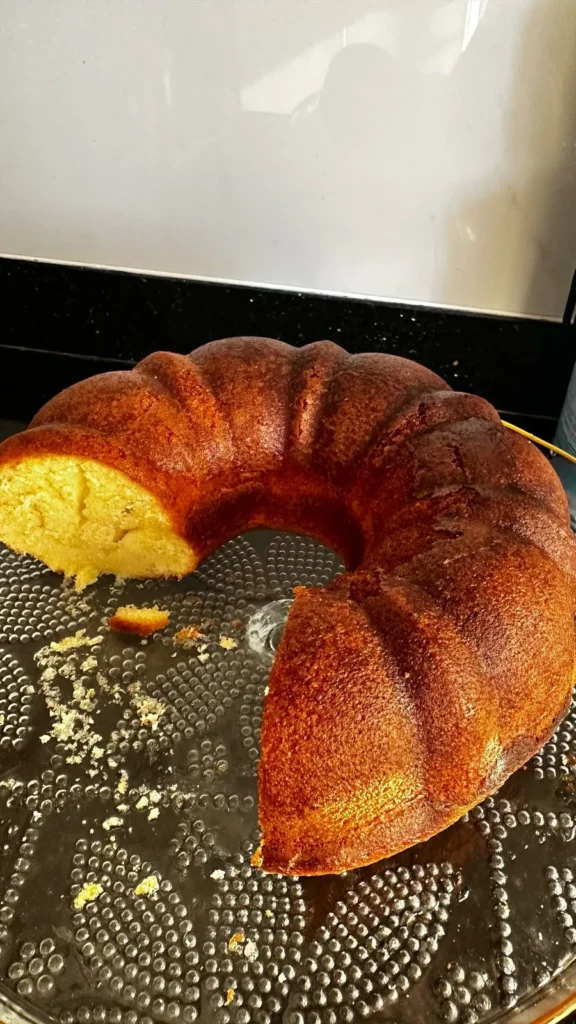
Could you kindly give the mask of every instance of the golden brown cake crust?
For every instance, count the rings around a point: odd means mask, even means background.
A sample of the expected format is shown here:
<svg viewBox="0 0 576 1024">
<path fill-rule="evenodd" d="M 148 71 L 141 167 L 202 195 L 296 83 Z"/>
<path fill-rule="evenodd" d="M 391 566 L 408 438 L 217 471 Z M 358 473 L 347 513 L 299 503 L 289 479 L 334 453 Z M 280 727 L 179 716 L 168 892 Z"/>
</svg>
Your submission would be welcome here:
<svg viewBox="0 0 576 1024">
<path fill-rule="evenodd" d="M 328 340 L 297 349 L 270 338 L 238 338 L 209 343 L 188 356 L 159 352 L 148 357 L 132 371 L 108 374 L 77 384 L 46 404 L 27 431 L 0 445 L 0 471 L 32 457 L 63 455 L 88 459 L 120 471 L 159 500 L 177 534 L 200 559 L 235 533 L 263 525 L 311 534 L 344 555 L 349 571 L 326 587 L 297 590 L 274 665 L 264 709 L 259 789 L 263 868 L 271 871 L 312 874 L 346 870 L 391 854 L 438 832 L 492 790 L 539 748 L 567 708 L 572 686 L 576 597 L 576 545 L 570 531 L 566 499 L 557 475 L 535 446 L 503 428 L 496 411 L 482 398 L 453 392 L 437 375 L 409 360 L 381 354 L 351 356 Z"/>
</svg>

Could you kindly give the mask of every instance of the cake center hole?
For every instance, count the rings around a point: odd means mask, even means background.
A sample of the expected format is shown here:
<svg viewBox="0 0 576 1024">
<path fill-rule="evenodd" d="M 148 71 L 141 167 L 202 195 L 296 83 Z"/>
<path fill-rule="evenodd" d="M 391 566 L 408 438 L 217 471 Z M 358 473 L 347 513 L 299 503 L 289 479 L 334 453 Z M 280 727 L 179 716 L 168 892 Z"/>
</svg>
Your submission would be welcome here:
<svg viewBox="0 0 576 1024">
<path fill-rule="evenodd" d="M 293 599 L 281 599 L 268 603 L 256 611 L 248 621 L 246 633 L 249 648 L 255 653 L 262 657 L 273 658 L 279 644 Z"/>
</svg>

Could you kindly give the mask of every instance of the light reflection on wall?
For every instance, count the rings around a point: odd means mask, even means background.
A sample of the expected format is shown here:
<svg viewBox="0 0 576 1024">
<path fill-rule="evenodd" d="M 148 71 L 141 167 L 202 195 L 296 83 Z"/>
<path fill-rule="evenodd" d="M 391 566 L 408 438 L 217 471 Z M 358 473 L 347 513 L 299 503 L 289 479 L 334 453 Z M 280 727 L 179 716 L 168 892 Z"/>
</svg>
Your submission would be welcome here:
<svg viewBox="0 0 576 1024">
<path fill-rule="evenodd" d="M 230 279 L 545 315 L 561 315 L 576 249 L 575 168 L 576 110 L 576 3 L 533 0 L 192 0 L 145 4 L 130 0 L 96 5 L 92 0 L 27 0 L 25 7 L 7 5 L 0 27 L 0 155 L 0 251 Z"/>
</svg>

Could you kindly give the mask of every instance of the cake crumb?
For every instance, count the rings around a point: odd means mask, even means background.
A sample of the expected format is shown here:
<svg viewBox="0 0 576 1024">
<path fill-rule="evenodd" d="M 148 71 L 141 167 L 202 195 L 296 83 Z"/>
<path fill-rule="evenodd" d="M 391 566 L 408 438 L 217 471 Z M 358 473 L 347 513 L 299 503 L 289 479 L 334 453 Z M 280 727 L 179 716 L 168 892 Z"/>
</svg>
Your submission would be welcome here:
<svg viewBox="0 0 576 1024">
<path fill-rule="evenodd" d="M 103 891 L 103 887 L 98 883 L 90 883 L 86 882 L 74 900 L 74 908 L 78 910 L 82 909 L 86 903 L 96 900 Z"/>
<path fill-rule="evenodd" d="M 155 875 L 150 875 L 143 879 L 134 889 L 134 895 L 139 896 L 151 896 L 158 890 L 159 884 Z"/>
<path fill-rule="evenodd" d="M 94 731 L 94 720 L 91 713 L 96 709 L 95 689 L 87 689 L 78 677 L 78 664 L 75 658 L 75 651 L 83 646 L 94 647 L 102 642 L 103 637 L 87 637 L 84 630 L 80 630 L 75 634 L 42 648 L 35 653 L 34 659 L 40 668 L 39 686 L 52 722 L 50 731 L 42 742 L 52 739 L 63 746 L 67 754 L 66 764 L 79 764 L 91 751 L 94 746 L 102 737 Z M 58 675 L 72 683 L 72 696 L 65 698 L 58 681 Z"/>
<path fill-rule="evenodd" d="M 231 650 L 238 647 L 238 642 L 232 638 L 220 634 L 219 644 L 223 649 L 227 650 Z"/>
<path fill-rule="evenodd" d="M 244 943 L 245 939 L 245 935 L 242 931 L 238 931 L 233 934 L 229 940 L 228 945 L 228 949 L 232 952 L 240 952 L 242 943 Z"/>
<path fill-rule="evenodd" d="M 65 652 L 86 646 L 91 647 L 101 644 L 103 640 L 102 636 L 87 638 L 85 629 L 81 629 L 72 636 L 65 637 L 61 640 L 51 642 L 49 646 L 49 650 L 55 652 Z M 47 649 L 45 648 L 36 653 L 39 655 Z"/>
<path fill-rule="evenodd" d="M 119 632 L 137 635 L 141 637 L 147 637 L 154 633 L 167 627 L 170 620 L 170 613 L 166 610 L 155 606 L 148 608 L 139 608 L 134 605 L 127 605 L 118 608 L 115 614 L 107 621 L 111 630 Z"/>
<path fill-rule="evenodd" d="M 210 656 L 210 654 L 206 652 L 207 653 L 199 653 L 198 656 L 198 660 L 203 664 L 204 664 L 209 660 Z"/>
<path fill-rule="evenodd" d="M 123 819 L 117 816 L 111 816 L 102 823 L 102 827 L 107 831 L 113 828 L 120 827 L 124 824 Z"/>
<path fill-rule="evenodd" d="M 129 693 L 134 707 L 140 719 L 141 725 L 149 725 L 154 732 L 158 727 L 159 720 L 166 711 L 165 705 L 159 700 L 144 693 L 140 683 L 134 683 L 129 686 Z"/>
<path fill-rule="evenodd" d="M 119 794 L 123 795 L 126 793 L 128 784 L 128 774 L 123 768 L 120 773 L 120 778 L 117 785 L 116 789 Z"/>
<path fill-rule="evenodd" d="M 266 917 L 271 918 L 273 917 L 273 914 L 271 910 L 270 909 L 266 909 L 265 912 Z"/>
<path fill-rule="evenodd" d="M 81 667 L 82 671 L 87 672 L 97 668 L 98 662 L 96 658 L 92 655 L 87 658 L 82 662 Z"/>
<path fill-rule="evenodd" d="M 159 809 L 156 807 L 154 807 L 149 810 L 148 817 L 149 822 L 158 818 L 160 813 Z"/>
<path fill-rule="evenodd" d="M 192 624 L 179 630 L 174 637 L 175 642 L 184 646 L 192 646 L 200 639 L 206 639 L 205 634 L 202 633 L 200 628 L 197 624 Z"/>
<path fill-rule="evenodd" d="M 225 879 L 225 872 L 221 869 L 217 869 L 212 872 L 210 877 L 215 880 L 219 881 Z"/>
<path fill-rule="evenodd" d="M 98 684 L 103 691 L 107 693 L 114 693 L 114 699 L 118 702 L 120 698 L 119 695 L 119 691 L 122 689 L 118 687 L 115 690 L 101 671 L 96 672 L 96 680 Z"/>
<path fill-rule="evenodd" d="M 233 988 L 228 988 L 226 993 L 226 997 L 225 1004 L 227 1007 L 232 1002 L 234 998 L 235 992 Z"/>
</svg>

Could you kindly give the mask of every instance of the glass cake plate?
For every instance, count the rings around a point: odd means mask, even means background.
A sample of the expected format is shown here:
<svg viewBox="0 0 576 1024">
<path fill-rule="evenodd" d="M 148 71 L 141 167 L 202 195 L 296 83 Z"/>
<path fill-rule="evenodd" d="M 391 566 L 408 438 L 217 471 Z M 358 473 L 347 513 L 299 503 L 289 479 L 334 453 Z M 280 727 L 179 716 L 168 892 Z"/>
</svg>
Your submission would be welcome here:
<svg viewBox="0 0 576 1024">
<path fill-rule="evenodd" d="M 572 713 L 539 755 L 490 798 L 445 833 L 390 860 L 345 875 L 303 880 L 267 875 L 249 863 L 257 841 L 257 770 L 262 704 L 267 678 L 294 584 L 323 585 L 342 568 L 337 556 L 306 538 L 260 530 L 227 543 L 192 576 L 178 583 L 102 581 L 78 596 L 40 564 L 0 548 L 0 806 L 2 857 L 0 888 L 0 1016 L 4 1022 L 53 1020 L 66 1024 L 276 1024 L 350 1024 L 359 1019 L 411 1024 L 513 1020 L 519 1024 L 557 1020 L 576 1002 L 576 717 Z M 109 632 L 107 619 L 120 604 L 155 604 L 170 611 L 170 627 L 146 641 Z"/>
</svg>

